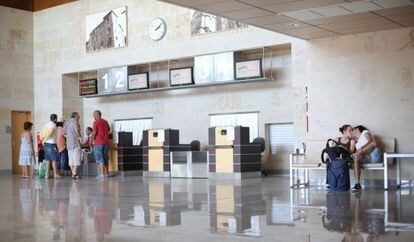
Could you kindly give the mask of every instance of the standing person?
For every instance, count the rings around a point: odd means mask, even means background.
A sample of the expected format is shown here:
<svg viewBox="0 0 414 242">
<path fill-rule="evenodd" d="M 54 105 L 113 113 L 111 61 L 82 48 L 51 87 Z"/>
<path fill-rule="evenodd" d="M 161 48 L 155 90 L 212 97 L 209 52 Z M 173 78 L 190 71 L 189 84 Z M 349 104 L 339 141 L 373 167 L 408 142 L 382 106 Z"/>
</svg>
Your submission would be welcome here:
<svg viewBox="0 0 414 242">
<path fill-rule="evenodd" d="M 80 179 L 80 177 L 77 172 L 78 168 L 79 165 L 80 167 L 81 153 L 81 144 L 80 123 L 79 125 L 80 116 L 78 112 L 73 112 L 71 115 L 71 119 L 67 122 L 64 128 L 64 134 L 66 135 L 67 141 L 67 145 L 69 156 L 69 163 L 72 173 L 72 178 L 76 179 Z"/>
<path fill-rule="evenodd" d="M 57 128 L 56 124 L 57 120 L 57 115 L 55 114 L 51 114 L 50 117 L 50 121 L 42 128 L 41 133 L 41 140 L 44 145 L 45 152 L 46 168 L 46 173 L 45 178 L 49 180 L 50 163 L 52 163 L 53 170 L 55 179 L 61 178 L 57 173 L 57 169 L 56 162 L 58 157 L 56 142 L 57 144 Z"/>
<path fill-rule="evenodd" d="M 22 166 L 23 173 L 22 178 L 29 178 L 31 175 L 31 168 L 34 163 L 34 150 L 33 145 L 32 128 L 33 124 L 30 122 L 25 122 L 23 126 L 24 126 L 24 131 L 21 135 L 21 142 L 19 158 L 19 165 Z"/>
<path fill-rule="evenodd" d="M 63 118 L 59 118 L 57 121 L 56 125 L 57 127 L 57 143 L 59 166 L 58 166 L 60 169 L 60 175 L 63 176 L 64 176 L 64 171 L 69 158 L 68 157 L 68 151 L 66 147 L 66 139 L 63 132 L 64 120 Z"/>
<path fill-rule="evenodd" d="M 361 164 L 372 163 L 378 163 L 382 162 L 382 154 L 380 149 L 377 144 L 375 139 L 371 133 L 364 126 L 360 125 L 353 128 L 353 137 L 356 141 L 356 152 L 354 155 L 354 168 L 356 183 L 353 189 L 356 190 L 361 190 L 360 179 L 361 168 Z"/>
<path fill-rule="evenodd" d="M 95 158 L 96 162 L 99 166 L 100 173 L 99 177 L 108 177 L 108 173 L 109 151 L 109 139 L 110 127 L 108 123 L 105 119 L 102 119 L 102 114 L 100 110 L 96 110 L 93 114 L 95 121 L 93 125 L 93 135 L 92 133 L 93 141 L 93 151 Z"/>
</svg>

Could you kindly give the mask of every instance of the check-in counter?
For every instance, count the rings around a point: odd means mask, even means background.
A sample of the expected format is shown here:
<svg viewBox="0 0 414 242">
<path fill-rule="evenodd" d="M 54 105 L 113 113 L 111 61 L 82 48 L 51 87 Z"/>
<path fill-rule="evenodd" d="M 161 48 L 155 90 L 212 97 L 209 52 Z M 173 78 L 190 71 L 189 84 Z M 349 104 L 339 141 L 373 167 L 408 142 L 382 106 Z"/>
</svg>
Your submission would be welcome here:
<svg viewBox="0 0 414 242">
<path fill-rule="evenodd" d="M 261 176 L 261 159 L 262 145 L 255 143 L 250 143 L 249 131 L 249 127 L 236 126 L 234 127 L 215 127 L 209 128 L 209 177 L 215 178 L 253 178 Z"/>
<path fill-rule="evenodd" d="M 170 177 L 170 160 L 171 152 L 180 151 L 191 151 L 191 144 L 179 144 L 179 130 L 167 129 L 152 129 L 150 130 L 145 130 L 143 133 L 143 161 L 144 177 Z"/>
<path fill-rule="evenodd" d="M 171 177 L 180 178 L 208 178 L 208 152 L 194 151 L 179 151 L 177 152 L 171 152 Z"/>
<path fill-rule="evenodd" d="M 118 173 L 123 176 L 134 175 L 142 175 L 143 167 L 143 147 L 139 145 L 133 145 L 133 132 L 118 132 L 118 144 L 117 148 L 118 158 Z"/>
</svg>

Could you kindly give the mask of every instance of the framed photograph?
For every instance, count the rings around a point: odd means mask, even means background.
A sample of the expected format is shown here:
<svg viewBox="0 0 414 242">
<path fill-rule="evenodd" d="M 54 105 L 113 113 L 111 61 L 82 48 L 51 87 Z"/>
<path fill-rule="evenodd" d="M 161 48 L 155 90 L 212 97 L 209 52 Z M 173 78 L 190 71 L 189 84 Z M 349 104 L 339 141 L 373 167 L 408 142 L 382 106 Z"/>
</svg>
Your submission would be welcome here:
<svg viewBox="0 0 414 242">
<path fill-rule="evenodd" d="M 98 92 L 97 79 L 88 79 L 84 80 L 79 80 L 79 96 L 83 96 L 94 95 L 98 94 Z"/>
<path fill-rule="evenodd" d="M 119 8 L 113 9 L 89 15 L 86 16 L 85 21 L 85 30 L 86 52 L 88 53 L 108 49 L 116 48 L 125 47 L 127 43 L 127 7 L 121 7 Z"/>
<path fill-rule="evenodd" d="M 246 28 L 248 25 L 241 22 L 217 16 L 199 11 L 194 11 L 191 18 L 191 35 L 194 36 L 210 33 L 212 33 L 241 28 Z"/>
<path fill-rule="evenodd" d="M 145 89 L 149 88 L 149 73 L 147 72 L 143 73 L 142 73 L 130 75 L 128 77 L 128 91 L 143 89 Z"/>
<path fill-rule="evenodd" d="M 235 67 L 236 79 L 240 80 L 241 79 L 259 78 L 263 77 L 262 68 L 262 61 L 261 59 L 257 59 L 255 60 L 243 61 L 235 62 Z"/>
<path fill-rule="evenodd" d="M 184 68 L 170 69 L 170 84 L 171 86 L 190 85 L 194 84 L 193 75 L 193 68 L 191 67 L 187 68 Z"/>
</svg>

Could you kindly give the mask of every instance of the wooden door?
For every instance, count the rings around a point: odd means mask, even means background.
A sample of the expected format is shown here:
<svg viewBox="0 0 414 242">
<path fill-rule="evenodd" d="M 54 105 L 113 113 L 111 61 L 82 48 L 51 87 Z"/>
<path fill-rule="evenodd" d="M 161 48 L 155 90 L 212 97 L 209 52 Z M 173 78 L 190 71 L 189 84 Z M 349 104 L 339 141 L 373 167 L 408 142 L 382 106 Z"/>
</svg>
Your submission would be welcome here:
<svg viewBox="0 0 414 242">
<path fill-rule="evenodd" d="M 12 121 L 11 125 L 12 133 L 12 168 L 13 174 L 21 174 L 22 172 L 21 168 L 18 163 L 19 159 L 19 155 L 21 142 L 21 135 L 24 130 L 23 126 L 25 122 L 30 121 L 31 121 L 31 112 L 27 111 L 12 111 Z"/>
</svg>

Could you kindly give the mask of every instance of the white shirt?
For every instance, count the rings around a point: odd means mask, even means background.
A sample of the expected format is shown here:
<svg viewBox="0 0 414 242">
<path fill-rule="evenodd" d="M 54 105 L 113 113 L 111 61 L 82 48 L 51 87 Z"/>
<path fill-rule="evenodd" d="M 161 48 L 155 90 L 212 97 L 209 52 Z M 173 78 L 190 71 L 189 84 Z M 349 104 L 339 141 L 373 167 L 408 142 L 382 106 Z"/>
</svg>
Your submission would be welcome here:
<svg viewBox="0 0 414 242">
<path fill-rule="evenodd" d="M 356 141 L 356 145 L 355 145 L 357 150 L 361 148 L 367 144 L 368 143 L 368 139 L 366 138 L 366 134 L 369 132 L 366 130 L 364 130 L 361 134 L 357 142 Z"/>
<path fill-rule="evenodd" d="M 53 129 L 53 133 L 50 139 L 46 140 L 44 143 L 52 144 L 56 144 L 57 142 L 56 143 L 57 135 L 57 127 L 55 123 L 51 121 L 49 121 L 46 125 L 47 128 Z"/>
</svg>

